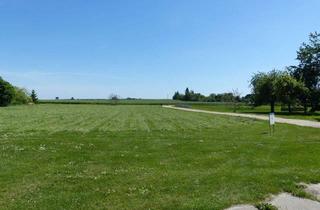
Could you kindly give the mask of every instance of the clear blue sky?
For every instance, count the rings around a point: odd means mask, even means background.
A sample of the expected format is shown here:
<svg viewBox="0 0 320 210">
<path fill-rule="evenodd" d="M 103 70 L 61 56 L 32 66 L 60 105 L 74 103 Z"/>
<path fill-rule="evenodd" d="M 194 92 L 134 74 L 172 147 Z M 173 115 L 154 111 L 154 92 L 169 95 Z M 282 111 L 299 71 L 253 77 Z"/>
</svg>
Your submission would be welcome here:
<svg viewBox="0 0 320 210">
<path fill-rule="evenodd" d="M 266 71 L 276 68 L 281 69 L 287 65 L 295 64 L 296 51 L 302 42 L 307 40 L 309 33 L 320 29 L 320 0 L 314 0 L 178 0 L 10 0 L 0 0 L 0 75 L 15 85 L 36 90 L 41 98 L 52 98 L 56 96 L 63 98 L 106 98 L 113 92 L 123 97 L 162 98 L 171 97 L 175 90 L 183 91 L 185 86 L 205 94 L 229 91 L 237 88 L 243 95 L 249 92 L 248 82 L 253 72 Z"/>
</svg>

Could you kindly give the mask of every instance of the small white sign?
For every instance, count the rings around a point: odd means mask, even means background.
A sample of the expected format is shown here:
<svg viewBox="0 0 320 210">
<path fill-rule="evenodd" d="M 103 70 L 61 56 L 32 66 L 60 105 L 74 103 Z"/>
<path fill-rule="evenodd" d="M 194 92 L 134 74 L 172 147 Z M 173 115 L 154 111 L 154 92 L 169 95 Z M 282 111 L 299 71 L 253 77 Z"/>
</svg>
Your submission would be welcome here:
<svg viewBox="0 0 320 210">
<path fill-rule="evenodd" d="M 270 113 L 269 116 L 269 121 L 270 125 L 274 125 L 275 123 L 275 114 L 274 113 Z"/>
</svg>

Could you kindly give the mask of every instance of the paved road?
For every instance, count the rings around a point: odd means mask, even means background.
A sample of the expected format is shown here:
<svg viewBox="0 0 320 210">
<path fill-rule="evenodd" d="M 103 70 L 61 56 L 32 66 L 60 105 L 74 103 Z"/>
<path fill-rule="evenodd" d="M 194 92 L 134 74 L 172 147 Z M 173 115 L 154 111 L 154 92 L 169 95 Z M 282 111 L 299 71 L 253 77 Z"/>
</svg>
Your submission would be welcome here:
<svg viewBox="0 0 320 210">
<path fill-rule="evenodd" d="M 205 113 L 219 115 L 223 115 L 240 117 L 251 118 L 261 120 L 269 120 L 269 117 L 265 115 L 251 114 L 236 113 L 220 112 L 210 111 L 194 109 L 187 108 L 177 107 L 170 105 L 165 105 L 162 107 L 173 109 L 186 111 L 193 112 Z M 301 126 L 309 127 L 320 128 L 320 122 L 313 121 L 307 120 L 293 119 L 289 119 L 277 117 L 275 121 L 278 123 L 283 123 Z"/>
</svg>

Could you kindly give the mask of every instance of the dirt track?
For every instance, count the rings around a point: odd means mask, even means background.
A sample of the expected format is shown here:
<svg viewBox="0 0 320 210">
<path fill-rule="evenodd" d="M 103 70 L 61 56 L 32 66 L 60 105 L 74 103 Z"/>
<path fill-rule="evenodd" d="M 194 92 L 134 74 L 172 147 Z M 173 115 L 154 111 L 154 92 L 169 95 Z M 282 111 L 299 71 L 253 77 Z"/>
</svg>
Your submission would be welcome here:
<svg viewBox="0 0 320 210">
<path fill-rule="evenodd" d="M 194 109 L 178 107 L 175 107 L 171 105 L 165 105 L 162 107 L 167 108 L 179 110 L 193 112 L 205 113 L 219 115 L 233 116 L 240 117 L 251 118 L 261 120 L 269 120 L 269 117 L 265 115 L 251 114 L 236 113 L 220 112 L 210 111 Z M 291 119 L 276 117 L 275 121 L 278 123 L 283 123 L 301 126 L 309 127 L 320 128 L 320 122 L 311 121 L 309 120 Z"/>
</svg>

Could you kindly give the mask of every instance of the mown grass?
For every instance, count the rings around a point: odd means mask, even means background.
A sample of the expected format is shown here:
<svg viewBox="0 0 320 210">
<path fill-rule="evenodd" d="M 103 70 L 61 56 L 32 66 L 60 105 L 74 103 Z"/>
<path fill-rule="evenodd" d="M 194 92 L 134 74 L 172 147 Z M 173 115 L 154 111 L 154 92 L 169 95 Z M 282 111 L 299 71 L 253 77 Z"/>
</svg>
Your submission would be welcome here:
<svg viewBox="0 0 320 210">
<path fill-rule="evenodd" d="M 1 122 L 0 127 L 0 209 L 215 209 L 222 209 L 234 204 L 245 203 L 256 203 L 262 201 L 271 193 L 296 190 L 296 183 L 305 182 L 320 182 L 320 130 L 287 125 L 277 125 L 274 136 L 269 136 L 267 122 L 241 118 L 218 116 L 165 109 L 158 106 L 109 106 L 87 105 L 35 105 L 33 106 L 14 106 L 0 109 Z"/>
</svg>

